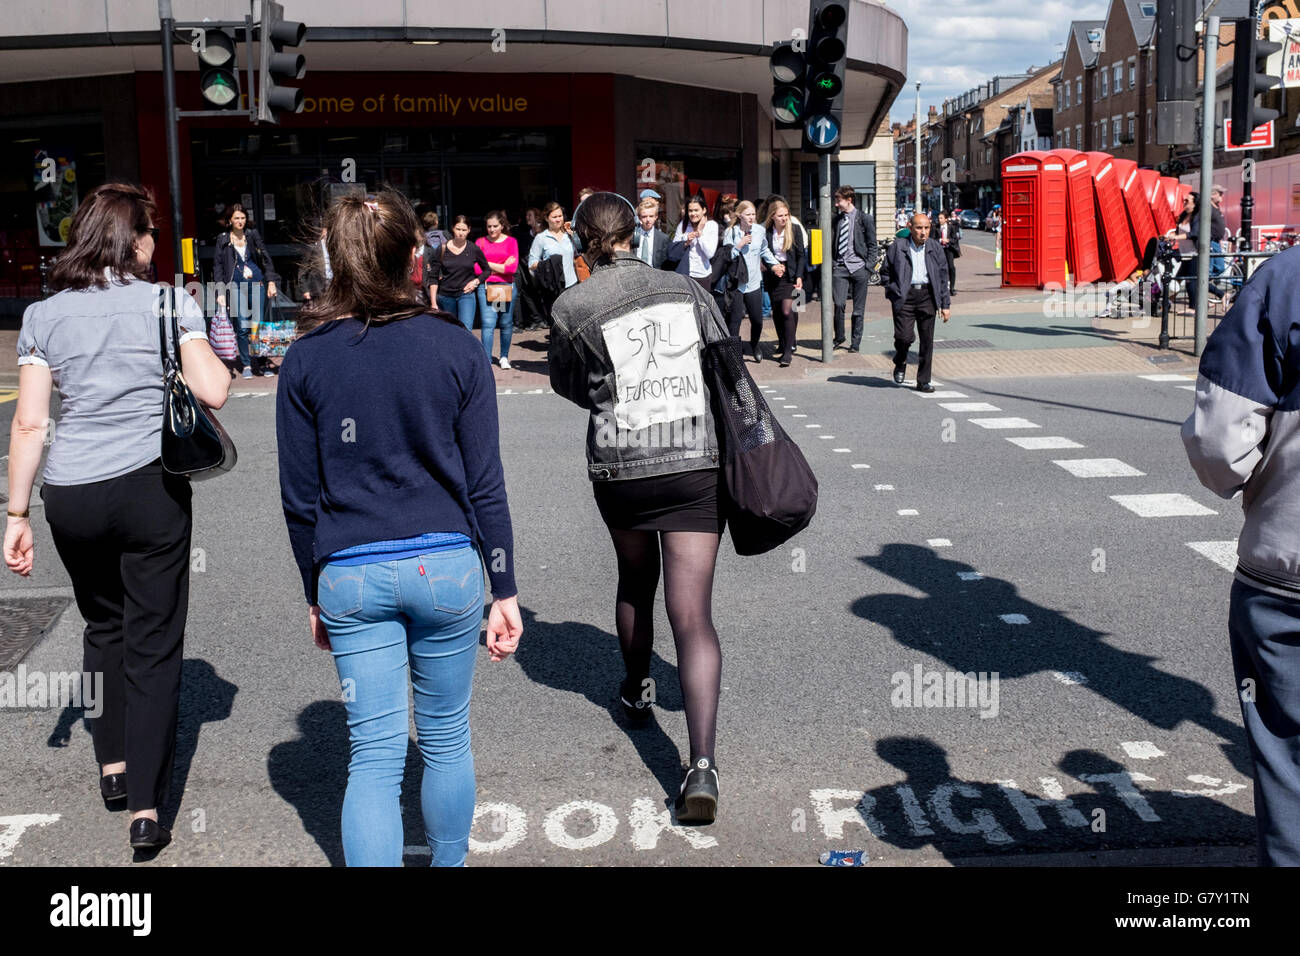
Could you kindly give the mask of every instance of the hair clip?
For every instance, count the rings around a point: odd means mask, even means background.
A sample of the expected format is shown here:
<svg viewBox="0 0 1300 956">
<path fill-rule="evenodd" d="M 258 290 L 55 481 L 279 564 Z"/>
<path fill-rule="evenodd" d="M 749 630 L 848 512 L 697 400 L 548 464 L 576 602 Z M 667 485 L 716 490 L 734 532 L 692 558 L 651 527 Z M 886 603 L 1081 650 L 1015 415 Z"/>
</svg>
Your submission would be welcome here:
<svg viewBox="0 0 1300 956">
<path fill-rule="evenodd" d="M 366 207 L 375 212 L 379 212 L 379 206 L 377 201 L 363 201 L 363 203 Z"/>
</svg>

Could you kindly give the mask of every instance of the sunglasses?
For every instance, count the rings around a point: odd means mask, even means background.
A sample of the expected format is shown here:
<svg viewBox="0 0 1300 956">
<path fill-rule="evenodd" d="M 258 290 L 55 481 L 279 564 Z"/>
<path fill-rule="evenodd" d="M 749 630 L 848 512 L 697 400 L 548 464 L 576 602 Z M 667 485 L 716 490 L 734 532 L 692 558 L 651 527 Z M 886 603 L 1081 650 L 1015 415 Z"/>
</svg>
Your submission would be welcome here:
<svg viewBox="0 0 1300 956">
<path fill-rule="evenodd" d="M 149 227 L 146 231 L 151 237 L 155 241 L 157 241 L 160 231 L 159 227 Z"/>
</svg>

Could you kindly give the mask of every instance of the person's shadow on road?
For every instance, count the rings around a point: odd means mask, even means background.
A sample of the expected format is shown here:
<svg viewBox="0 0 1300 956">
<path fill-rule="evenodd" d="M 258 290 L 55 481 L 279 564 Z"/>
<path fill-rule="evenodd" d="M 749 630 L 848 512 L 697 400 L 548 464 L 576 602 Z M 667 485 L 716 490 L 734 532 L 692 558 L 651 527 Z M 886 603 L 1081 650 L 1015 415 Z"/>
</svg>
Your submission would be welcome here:
<svg viewBox="0 0 1300 956">
<path fill-rule="evenodd" d="M 1219 736 L 1224 742 L 1223 752 L 1240 773 L 1252 773 L 1243 729 L 1215 712 L 1215 696 L 1200 683 L 1156 668 L 1158 658 L 1124 650 L 1106 642 L 1108 635 L 1079 624 L 1062 613 L 1024 599 L 1012 582 L 992 577 L 964 580 L 959 575 L 975 571 L 969 564 L 943 558 L 928 548 L 898 542 L 885 545 L 877 556 L 862 556 L 858 560 L 925 594 L 924 598 L 901 594 L 869 594 L 853 602 L 851 611 L 861 618 L 890 628 L 898 643 L 937 658 L 959 672 L 996 672 L 1005 680 L 1046 672 L 1077 680 L 1073 675 L 1082 674 L 1085 688 L 1156 727 L 1171 731 L 1187 720 Z M 1002 615 L 1023 615 L 1027 623 L 1004 622 Z"/>
<path fill-rule="evenodd" d="M 623 714 L 617 693 L 625 673 L 616 635 L 595 626 L 572 621 L 550 622 L 540 620 L 534 611 L 521 607 L 525 636 L 514 656 L 529 679 L 555 689 L 581 694 L 610 717 L 611 721 L 624 730 L 644 764 L 655 777 L 671 800 L 677 796 L 682 774 L 681 756 L 676 745 L 653 716 L 644 726 L 630 728 Z M 679 712 L 683 707 L 677 668 L 654 652 L 649 673 L 655 690 L 654 708 Z M 671 639 L 671 635 L 656 634 L 658 640 Z"/>
</svg>

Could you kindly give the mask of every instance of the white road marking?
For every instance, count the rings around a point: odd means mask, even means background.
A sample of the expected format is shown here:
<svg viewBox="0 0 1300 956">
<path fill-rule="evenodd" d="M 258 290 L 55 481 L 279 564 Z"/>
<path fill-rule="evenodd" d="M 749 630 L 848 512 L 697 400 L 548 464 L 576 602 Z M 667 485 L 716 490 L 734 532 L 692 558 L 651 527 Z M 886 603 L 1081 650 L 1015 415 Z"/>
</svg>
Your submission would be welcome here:
<svg viewBox="0 0 1300 956">
<path fill-rule="evenodd" d="M 937 390 L 931 393 L 922 392 L 913 390 L 913 394 L 926 398 L 933 399 L 948 399 L 969 398 L 966 394 L 955 391 L 947 390 Z"/>
<path fill-rule="evenodd" d="M 798 408 L 798 406 L 794 404 L 787 404 L 782 407 L 785 409 L 793 409 Z"/>
<path fill-rule="evenodd" d="M 1022 625 L 1029 623 L 1029 619 L 1026 615 L 1018 613 L 1012 613 L 999 615 L 1000 619 L 1007 624 Z"/>
<path fill-rule="evenodd" d="M 1012 429 L 1039 428 L 1040 426 L 1023 418 L 1012 417 L 1006 418 L 967 419 L 969 422 L 987 429 Z"/>
<path fill-rule="evenodd" d="M 816 437 L 820 439 L 833 439 L 836 437 L 833 435 L 826 434 L 822 434 Z"/>
<path fill-rule="evenodd" d="M 1235 572 L 1237 565 L 1237 541 L 1212 541 L 1188 542 L 1187 546 L 1230 572 Z"/>
<path fill-rule="evenodd" d="M 1154 382 L 1182 382 L 1195 381 L 1197 376 L 1184 374 L 1165 373 L 1159 374 L 1147 374 L 1137 376 L 1142 379 Z"/>
<path fill-rule="evenodd" d="M 501 834 L 496 839 L 485 841 L 476 840 L 471 834 L 469 842 L 469 851 L 476 853 L 496 853 L 511 849 L 522 841 L 527 835 L 527 820 L 525 810 L 513 804 L 490 802 L 476 805 L 473 816 L 474 822 L 485 816 L 491 821 L 490 829 Z M 407 851 L 418 849 L 408 847 Z M 423 849 L 428 852 L 427 844 Z"/>
<path fill-rule="evenodd" d="M 1058 681 L 1063 684 L 1072 686 L 1085 684 L 1088 682 L 1086 676 L 1078 672 L 1068 671 L 1064 672 L 1058 671 L 1051 671 L 1052 676 Z"/>
<path fill-rule="evenodd" d="M 43 827 L 60 820 L 60 814 L 23 814 L 25 815 L 0 816 L 0 860 L 6 859 L 12 855 L 14 849 L 26 830 L 32 827 Z"/>
<path fill-rule="evenodd" d="M 1109 496 L 1122 506 L 1141 517 L 1160 517 L 1213 515 L 1218 513 L 1198 503 L 1186 495 L 1177 493 L 1130 495 L 1115 495 Z"/>
<path fill-rule="evenodd" d="M 919 511 L 915 509 L 901 509 L 896 513 L 900 516 L 915 516 L 919 515 Z"/>
<path fill-rule="evenodd" d="M 854 469 L 869 469 L 871 465 L 864 463 L 855 463 L 850 466 Z"/>
<path fill-rule="evenodd" d="M 810 423 L 809 424 L 805 424 L 805 428 L 812 429 L 816 429 L 822 427 L 818 424 L 814 424 Z"/>
<path fill-rule="evenodd" d="M 1197 774 L 1188 776 L 1187 780 L 1197 783 L 1208 784 L 1206 788 L 1197 790 L 1181 789 L 1172 789 L 1171 794 L 1182 797 L 1226 795 L 1244 789 L 1247 784 L 1237 783 L 1228 783 L 1221 788 L 1217 785 L 1224 782 L 1219 778 Z"/>
<path fill-rule="evenodd" d="M 942 538 L 935 538 L 933 539 L 927 539 L 927 545 L 934 548 L 945 547 L 951 547 L 952 543 L 950 539 Z"/>
<path fill-rule="evenodd" d="M 802 413 L 797 413 L 799 414 L 795 414 L 791 417 L 796 418 L 806 418 L 808 414 Z"/>
<path fill-rule="evenodd" d="M 879 491 L 891 491 L 896 490 L 892 484 L 877 484 L 874 486 L 874 490 Z"/>
<path fill-rule="evenodd" d="M 772 396 L 772 401 L 785 401 L 787 397 L 781 396 Z"/>
<path fill-rule="evenodd" d="M 835 453 L 848 453 L 852 450 L 848 448 L 835 448 L 831 450 Z M 833 437 L 831 436 L 822 436 L 825 437 Z"/>
<path fill-rule="evenodd" d="M 994 412 L 1001 411 L 1000 408 L 991 404 L 982 402 L 941 402 L 939 406 L 949 411 L 960 412 Z"/>
<path fill-rule="evenodd" d="M 1085 478 L 1128 477 L 1144 476 L 1145 473 L 1117 459 L 1099 458 L 1101 459 L 1083 459 L 1053 460 L 1054 463 L 1076 477 Z"/>
<path fill-rule="evenodd" d="M 957 576 L 963 581 L 983 580 L 984 576 L 980 572 L 974 571 L 965 571 L 961 572 L 957 572 Z"/>
<path fill-rule="evenodd" d="M 1085 446 L 1070 439 L 1058 436 L 1017 436 L 1015 437 L 1007 437 L 1006 440 L 1026 450 L 1035 450 L 1081 448 Z"/>
<path fill-rule="evenodd" d="M 1120 747 L 1124 750 L 1128 757 L 1135 759 L 1152 759 L 1166 755 L 1155 744 L 1149 741 L 1126 741 L 1120 743 Z"/>
<path fill-rule="evenodd" d="M 1196 386 L 1192 385 L 1178 385 L 1177 388 L 1192 391 L 1196 391 Z"/>
<path fill-rule="evenodd" d="M 601 845 L 614 837 L 619 822 L 616 814 L 609 806 L 588 800 L 575 800 L 556 808 L 548 813 L 543 823 L 544 832 L 551 842 L 563 849 L 582 850 Z M 569 816 L 583 811 L 593 819 L 594 831 L 582 837 L 571 836 L 566 828 Z"/>
</svg>

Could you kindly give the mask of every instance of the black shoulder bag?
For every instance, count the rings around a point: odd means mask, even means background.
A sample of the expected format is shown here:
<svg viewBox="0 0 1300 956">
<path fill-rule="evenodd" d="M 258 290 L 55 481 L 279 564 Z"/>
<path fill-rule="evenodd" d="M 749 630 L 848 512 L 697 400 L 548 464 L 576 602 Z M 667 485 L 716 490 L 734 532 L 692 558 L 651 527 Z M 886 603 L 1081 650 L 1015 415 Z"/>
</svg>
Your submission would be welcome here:
<svg viewBox="0 0 1300 956">
<path fill-rule="evenodd" d="M 231 439 L 212 413 L 201 405 L 185 382 L 181 369 L 179 342 L 180 336 L 174 297 L 180 290 L 164 288 L 161 292 L 168 302 L 166 309 L 159 303 L 160 350 L 163 368 L 164 405 L 161 444 L 161 461 L 165 472 L 202 480 L 231 470 L 237 462 L 237 452 Z M 170 353 L 167 347 L 167 335 L 163 311 L 169 313 L 173 347 Z"/>
<path fill-rule="evenodd" d="M 705 345 L 702 365 L 710 388 L 728 501 L 724 508 L 733 543 L 738 555 L 758 555 L 776 548 L 808 526 L 816 511 L 819 484 L 800 448 L 782 429 L 745 366 L 740 340 L 723 333 Z"/>
</svg>

